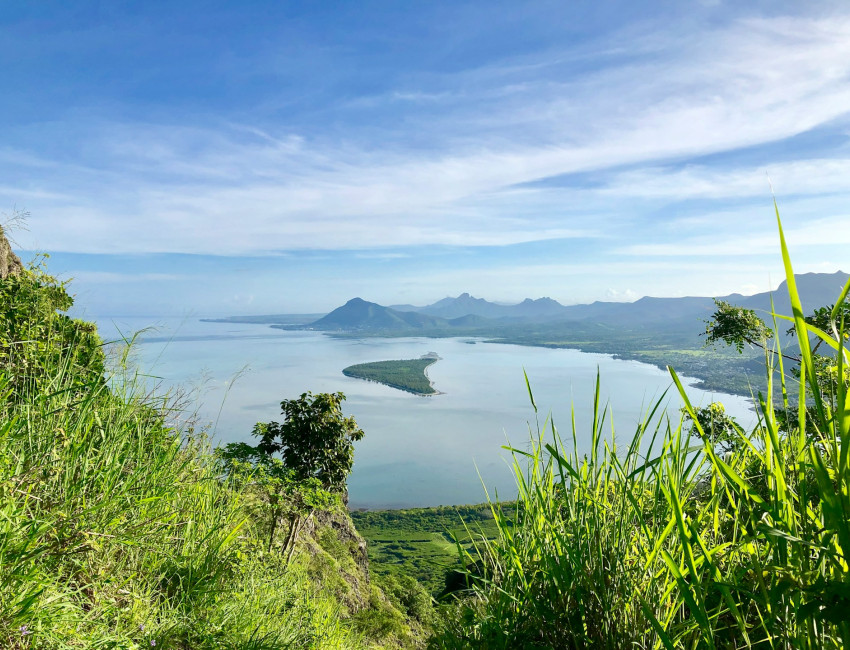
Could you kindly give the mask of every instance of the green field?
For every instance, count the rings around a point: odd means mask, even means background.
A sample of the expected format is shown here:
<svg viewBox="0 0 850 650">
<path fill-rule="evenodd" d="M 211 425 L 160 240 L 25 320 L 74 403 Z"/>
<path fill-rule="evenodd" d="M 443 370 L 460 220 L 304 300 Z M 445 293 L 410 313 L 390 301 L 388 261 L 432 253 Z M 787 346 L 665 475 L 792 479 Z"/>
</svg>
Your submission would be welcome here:
<svg viewBox="0 0 850 650">
<path fill-rule="evenodd" d="M 474 542 L 483 538 L 492 539 L 497 535 L 497 529 L 489 505 L 477 505 L 399 510 L 351 512 L 351 516 L 358 530 L 368 542 L 368 551 L 371 569 L 378 574 L 401 574 L 413 577 L 435 596 L 441 592 L 444 586 L 444 576 L 448 570 L 462 568 L 455 539 L 459 540 L 468 548 Z"/>
<path fill-rule="evenodd" d="M 431 395 L 437 393 L 426 374 L 426 369 L 440 358 L 435 355 L 427 355 L 418 359 L 382 361 L 358 364 L 347 367 L 342 371 L 344 375 L 376 382 L 395 388 L 419 395 Z"/>
</svg>

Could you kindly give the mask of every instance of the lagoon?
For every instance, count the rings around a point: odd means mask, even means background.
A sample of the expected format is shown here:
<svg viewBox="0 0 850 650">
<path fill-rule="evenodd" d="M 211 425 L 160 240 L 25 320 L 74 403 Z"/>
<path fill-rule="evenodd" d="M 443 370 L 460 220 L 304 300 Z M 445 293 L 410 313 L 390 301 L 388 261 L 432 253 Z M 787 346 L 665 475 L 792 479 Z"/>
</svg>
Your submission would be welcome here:
<svg viewBox="0 0 850 650">
<path fill-rule="evenodd" d="M 279 419 L 279 401 L 296 397 L 303 392 L 345 392 L 345 414 L 354 416 L 366 435 L 356 446 L 354 468 L 349 480 L 351 508 L 392 508 L 477 503 L 486 499 L 485 490 L 506 500 L 516 495 L 506 444 L 524 448 L 535 425 L 523 371 L 527 373 L 542 420 L 550 413 L 565 439 L 569 439 L 571 405 L 575 405 L 579 453 L 589 452 L 593 394 L 597 371 L 601 376 L 603 402 L 609 402 L 620 445 L 627 444 L 646 409 L 672 386 L 669 374 L 653 366 L 580 351 L 485 343 L 473 339 L 389 338 L 337 339 L 317 332 L 276 330 L 264 325 L 202 322 L 194 319 L 97 318 L 103 338 L 114 339 L 118 330 L 128 335 L 150 325 L 157 329 L 142 334 L 134 351 L 140 368 L 165 390 L 190 390 L 191 405 L 216 442 L 250 441 L 253 423 Z M 435 351 L 442 359 L 428 368 L 430 377 L 440 394 L 424 398 L 383 385 L 342 375 L 342 369 L 353 364 L 381 360 L 414 358 Z M 690 400 L 697 406 L 720 400 L 743 425 L 755 419 L 748 400 L 738 396 L 708 393 L 689 387 Z M 680 401 L 672 388 L 665 397 L 671 417 L 677 418 Z"/>
</svg>

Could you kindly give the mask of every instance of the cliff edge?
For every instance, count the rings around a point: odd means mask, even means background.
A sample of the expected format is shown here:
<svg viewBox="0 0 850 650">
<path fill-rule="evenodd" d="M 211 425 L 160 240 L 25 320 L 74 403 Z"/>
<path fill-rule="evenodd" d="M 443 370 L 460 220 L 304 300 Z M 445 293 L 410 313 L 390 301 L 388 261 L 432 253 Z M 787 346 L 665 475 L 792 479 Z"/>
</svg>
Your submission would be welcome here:
<svg viewBox="0 0 850 650">
<path fill-rule="evenodd" d="M 1 226 L 0 229 L 0 279 L 4 279 L 10 276 L 19 274 L 23 269 L 23 265 L 19 257 L 13 252 L 10 244 Z"/>
</svg>

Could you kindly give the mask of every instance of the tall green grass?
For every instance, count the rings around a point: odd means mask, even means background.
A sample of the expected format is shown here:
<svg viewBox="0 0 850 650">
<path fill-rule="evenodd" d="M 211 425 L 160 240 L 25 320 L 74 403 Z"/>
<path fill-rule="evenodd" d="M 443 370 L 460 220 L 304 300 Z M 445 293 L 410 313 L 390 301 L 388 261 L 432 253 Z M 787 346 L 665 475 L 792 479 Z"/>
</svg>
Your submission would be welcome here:
<svg viewBox="0 0 850 650">
<path fill-rule="evenodd" d="M 768 352 L 768 389 L 756 398 L 759 420 L 750 431 L 737 430 L 740 445 L 720 456 L 703 429 L 674 370 L 670 375 L 697 430 L 694 437 L 680 416 L 672 420 L 657 401 L 624 447 L 618 447 L 607 406 L 600 403 L 598 380 L 589 456 L 578 456 L 575 419 L 567 442 L 548 417 L 538 426 L 529 451 L 513 450 L 519 497 L 516 507 L 506 511 L 498 502 L 491 505 L 500 531 L 495 541 L 482 540 L 476 552 L 466 554 L 465 563 L 480 567 L 470 578 L 470 592 L 448 613 L 442 632 L 431 643 L 440 648 L 844 648 L 850 639 L 850 470 L 850 401 L 848 397 L 846 327 L 835 307 L 831 333 L 805 323 L 784 236 L 779 222 L 783 261 L 801 355 L 800 380 L 782 364 L 782 355 Z M 810 343 L 814 336 L 835 350 L 834 392 L 819 379 Z M 794 426 L 781 425 L 778 414 L 796 411 Z M 774 384 L 780 383 L 779 402 L 774 403 Z M 849 282 L 835 304 L 847 298 Z"/>
<path fill-rule="evenodd" d="M 221 648 L 360 647 L 359 637 L 342 628 L 338 603 L 311 586 L 304 567 L 287 570 L 276 554 L 266 554 L 242 506 L 242 495 L 221 478 L 202 436 L 174 429 L 168 419 L 178 415 L 165 399 L 156 400 L 142 390 L 135 378 L 113 378 L 110 387 L 98 380 L 80 386 L 59 367 L 49 383 L 60 388 L 52 392 L 36 392 L 9 399 L 8 377 L 0 377 L 0 520 L 0 648 L 145 648 Z"/>
<path fill-rule="evenodd" d="M 76 648 L 164 648 L 197 649 L 362 648 L 411 640 L 406 620 L 374 585 L 361 585 L 364 595 L 354 594 L 338 568 L 354 564 L 349 547 L 333 548 L 341 557 L 334 557 L 314 541 L 307 540 L 291 564 L 268 544 L 262 522 L 251 515 L 251 487 L 228 480 L 202 432 L 195 430 L 181 403 L 151 392 L 148 383 L 128 363 L 129 347 L 112 356 L 111 373 L 104 374 L 104 358 L 94 326 L 60 314 L 72 303 L 61 284 L 37 268 L 0 281 L 0 648 L 57 650 Z M 368 614 L 382 624 L 393 621 L 392 635 L 369 626 Z M 355 604 L 347 608 L 343 595 Z"/>
</svg>

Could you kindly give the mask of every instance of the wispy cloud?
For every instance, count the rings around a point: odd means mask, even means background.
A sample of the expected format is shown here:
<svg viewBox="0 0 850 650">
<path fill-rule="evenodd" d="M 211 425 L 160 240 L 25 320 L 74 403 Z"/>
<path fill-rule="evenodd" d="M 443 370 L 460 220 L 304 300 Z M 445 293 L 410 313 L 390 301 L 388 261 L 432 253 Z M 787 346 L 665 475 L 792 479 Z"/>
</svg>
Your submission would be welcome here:
<svg viewBox="0 0 850 650">
<path fill-rule="evenodd" d="M 184 276 L 168 273 L 122 273 L 103 271 L 68 271 L 61 274 L 62 278 L 89 285 L 112 284 L 141 283 L 147 284 L 161 282 L 172 282 L 176 280 L 184 279 L 188 276 Z"/>
<path fill-rule="evenodd" d="M 498 246 L 551 239 L 614 239 L 614 250 L 647 255 L 670 255 L 679 244 L 644 241 L 659 206 L 673 201 L 769 196 L 764 171 L 769 172 L 780 194 L 850 193 L 850 158 L 818 158 L 720 168 L 699 162 L 701 157 L 779 141 L 850 117 L 850 15 L 837 15 L 828 19 L 747 19 L 705 31 L 686 24 L 680 34 L 659 23 L 595 44 L 592 58 L 576 71 L 577 51 L 547 51 L 440 75 L 430 74 L 420 90 L 401 89 L 376 96 L 375 105 L 388 104 L 382 129 L 347 113 L 329 130 L 234 122 L 192 124 L 190 115 L 176 113 L 168 123 L 98 122 L 59 127 L 80 147 L 77 155 L 55 158 L 29 150 L 0 162 L 17 182 L 0 187 L 0 201 L 23 195 L 34 217 L 29 246 L 50 250 L 86 252 L 182 252 L 245 255 L 292 249 L 369 249 L 422 245 Z M 549 178 L 603 172 L 601 183 L 557 189 L 527 186 Z M 746 245 L 719 239 L 692 249 L 698 254 L 760 250 L 767 240 Z M 835 227 L 838 216 L 808 225 L 814 239 Z"/>
</svg>

